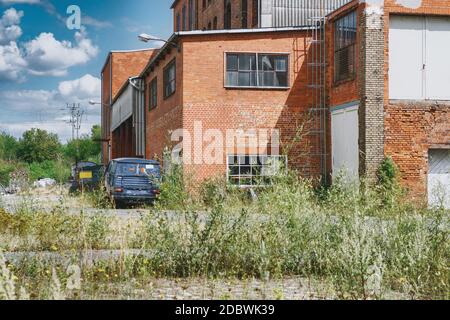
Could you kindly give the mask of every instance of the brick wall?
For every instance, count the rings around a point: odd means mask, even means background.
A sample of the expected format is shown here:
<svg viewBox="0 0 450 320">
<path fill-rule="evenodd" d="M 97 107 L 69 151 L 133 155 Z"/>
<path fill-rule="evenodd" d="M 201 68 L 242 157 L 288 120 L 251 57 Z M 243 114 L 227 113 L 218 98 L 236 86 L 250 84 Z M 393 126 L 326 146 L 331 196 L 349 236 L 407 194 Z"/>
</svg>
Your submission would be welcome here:
<svg viewBox="0 0 450 320">
<path fill-rule="evenodd" d="M 412 102 L 392 101 L 385 106 L 385 136 L 386 134 L 385 151 L 386 155 L 392 156 L 394 160 L 400 168 L 403 184 L 410 190 L 412 195 L 419 199 L 424 199 L 427 193 L 428 153 L 428 149 L 435 148 L 450 147 L 450 102 L 445 103 L 423 102 Z"/>
<path fill-rule="evenodd" d="M 205 0 L 206 6 L 207 7 L 203 8 L 203 0 L 195 0 L 196 10 L 196 15 L 194 18 L 196 22 L 196 28 L 199 30 L 204 30 L 208 29 L 208 25 L 211 24 L 211 29 L 213 28 L 214 18 L 217 17 L 217 29 L 224 29 L 224 16 L 225 0 Z M 242 8 L 243 0 L 226 0 L 231 2 L 231 8 L 232 12 L 231 17 L 231 29 L 238 29 L 243 28 L 242 21 Z M 178 13 L 182 22 L 182 9 L 185 4 L 188 11 L 189 5 L 189 0 L 179 0 L 173 9 L 174 25 L 174 30 L 176 31 L 177 17 Z M 252 0 L 247 0 L 247 28 L 252 28 L 253 15 L 256 13 L 253 8 L 255 2 Z M 188 13 L 186 13 L 187 21 L 188 19 Z"/>
<path fill-rule="evenodd" d="M 429 149 L 434 147 L 441 148 L 450 148 L 450 103 L 441 103 L 421 101 L 389 101 L 389 17 L 394 14 L 441 15 L 450 15 L 450 1 L 422 0 L 420 8 L 408 8 L 400 5 L 392 0 L 385 0 L 385 7 L 384 30 L 385 40 L 384 67 L 385 84 L 384 89 L 385 94 L 384 98 L 385 104 L 384 110 L 385 114 L 385 155 L 392 156 L 400 169 L 402 182 L 410 191 L 412 195 L 419 200 L 425 200 L 427 193 L 428 153 Z"/>
<path fill-rule="evenodd" d="M 227 129 L 280 129 L 282 148 L 286 150 L 293 142 L 297 129 L 307 120 L 306 115 L 311 103 L 311 91 L 306 87 L 307 77 L 305 58 L 309 51 L 306 32 L 299 32 L 289 32 L 217 35 L 208 35 L 189 37 L 184 37 L 183 44 L 184 67 L 183 80 L 183 127 L 193 134 L 193 126 L 195 121 L 202 121 L 204 129 L 210 128 L 217 129 L 225 135 Z M 241 89 L 228 89 L 224 87 L 225 52 L 289 53 L 290 90 Z M 320 171 L 319 157 L 310 156 L 317 143 L 312 136 L 307 136 L 294 146 L 289 155 L 289 166 L 305 174 L 318 175 Z M 224 165 L 197 165 L 193 164 L 187 167 L 197 178 L 202 179 L 218 175 L 225 175 L 226 169 Z M 193 152 L 199 152 L 207 146 L 206 142 L 203 146 L 192 146 Z M 224 147 L 224 155 L 235 152 Z M 256 149 L 248 153 L 258 153 Z M 309 129 L 305 128 L 303 134 Z"/>
<path fill-rule="evenodd" d="M 366 173 L 372 177 L 383 156 L 392 156 L 399 166 L 401 171 L 403 184 L 411 190 L 412 195 L 423 198 L 427 190 L 428 152 L 431 147 L 443 147 L 448 148 L 450 144 L 449 132 L 450 128 L 449 104 L 419 101 L 389 101 L 389 17 L 393 14 L 411 14 L 450 15 L 450 1 L 444 1 L 422 0 L 420 8 L 414 8 L 402 6 L 396 0 L 386 0 L 384 10 L 377 15 L 375 10 L 365 11 L 365 4 L 355 1 L 333 14 L 332 20 L 345 13 L 353 7 L 358 7 L 359 15 L 358 45 L 359 51 L 358 74 L 357 79 L 333 85 L 333 40 L 332 36 L 333 28 L 332 21 L 328 29 L 329 59 L 328 77 L 329 89 L 329 102 L 331 106 L 355 100 L 361 100 L 360 115 L 360 129 L 361 173 Z"/>
<path fill-rule="evenodd" d="M 166 146 L 171 146 L 170 137 L 172 131 L 177 129 L 182 128 L 182 114 L 183 70 L 183 55 L 175 49 L 163 57 L 154 68 L 150 69 L 146 78 L 146 108 L 147 112 L 146 137 L 146 158 L 163 160 L 163 154 Z M 164 70 L 164 67 L 176 58 L 176 89 L 175 94 L 165 99 L 163 94 L 164 90 L 163 86 Z M 149 105 L 149 83 L 156 77 L 157 79 L 157 107 L 150 110 Z"/>
<path fill-rule="evenodd" d="M 286 150 L 291 146 L 289 155 L 290 167 L 302 172 L 317 175 L 320 171 L 319 157 L 310 157 L 311 149 L 318 144 L 311 136 L 303 137 L 298 143 L 293 141 L 299 127 L 307 121 L 306 114 L 310 106 L 311 94 L 307 87 L 307 77 L 305 57 L 308 53 L 307 33 L 303 31 L 289 32 L 187 36 L 181 38 L 181 51 L 174 50 L 162 57 L 160 61 L 149 69 L 146 79 L 147 86 L 156 76 L 158 80 L 158 106 L 147 113 L 147 157 L 163 159 L 164 147 L 175 144 L 169 140 L 172 130 L 183 128 L 193 135 L 195 121 L 201 121 L 204 129 L 218 129 L 225 137 L 227 129 L 280 129 L 282 146 Z M 226 89 L 224 84 L 225 52 L 289 53 L 289 81 L 290 89 Z M 196 164 L 186 165 L 185 169 L 201 180 L 213 176 L 226 174 L 225 154 L 237 152 L 224 147 L 224 164 L 218 165 Z M 163 100 L 163 69 L 174 57 L 177 62 L 177 92 L 171 97 Z M 207 142 L 202 145 L 191 146 L 191 153 L 200 152 L 200 148 L 206 148 Z M 267 150 L 246 150 L 251 154 Z M 265 146 L 270 149 L 270 142 Z M 305 128 L 302 133 L 309 130 Z"/>
<path fill-rule="evenodd" d="M 360 6 L 355 2 L 345 6 L 341 9 L 336 11 L 328 22 L 326 34 L 327 54 L 328 59 L 327 74 L 328 102 L 331 107 L 340 105 L 360 99 L 359 90 L 359 82 L 357 78 L 358 72 L 360 69 L 359 62 L 360 50 L 357 49 L 361 47 L 361 28 L 357 28 L 356 57 L 355 56 L 356 63 L 356 75 L 348 80 L 336 82 L 334 79 L 334 73 L 335 69 L 334 60 L 335 56 L 334 53 L 334 35 L 335 31 L 334 22 L 341 17 L 342 17 L 354 10 L 358 11 L 357 17 L 359 22 L 359 17 L 362 13 L 362 6 Z"/>
<path fill-rule="evenodd" d="M 359 17 L 360 37 L 360 61 L 359 65 L 360 97 L 359 123 L 360 129 L 359 141 L 360 143 L 360 174 L 365 176 L 370 179 L 374 179 L 376 172 L 384 157 L 384 84 L 385 80 L 384 75 L 384 48 L 385 44 L 384 29 L 384 17 L 382 11 L 372 10 L 366 7 L 360 13 Z"/>
<path fill-rule="evenodd" d="M 108 56 L 102 72 L 102 95 L 101 99 L 102 105 L 102 131 L 103 139 L 113 139 L 110 132 L 111 126 L 111 105 L 113 101 L 126 81 L 131 77 L 140 75 L 140 74 L 156 50 L 152 50 L 129 51 L 120 52 L 116 51 L 111 52 Z M 113 141 L 108 142 L 104 141 L 102 145 L 102 158 L 106 165 L 109 161 L 110 146 L 114 144 Z"/>
</svg>

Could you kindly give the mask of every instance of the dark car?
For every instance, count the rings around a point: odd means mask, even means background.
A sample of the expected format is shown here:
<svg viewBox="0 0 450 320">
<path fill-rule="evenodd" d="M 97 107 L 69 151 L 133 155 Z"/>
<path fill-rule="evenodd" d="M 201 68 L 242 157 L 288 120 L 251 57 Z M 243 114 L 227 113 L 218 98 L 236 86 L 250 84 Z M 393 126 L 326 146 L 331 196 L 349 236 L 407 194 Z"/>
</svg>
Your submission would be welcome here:
<svg viewBox="0 0 450 320">
<path fill-rule="evenodd" d="M 72 166 L 72 175 L 70 181 L 71 183 L 70 192 L 85 191 L 89 191 L 100 187 L 103 176 L 104 170 L 104 165 L 99 165 L 93 162 L 79 162 Z"/>
<path fill-rule="evenodd" d="M 107 193 L 115 203 L 117 207 L 134 204 L 150 204 L 155 201 L 160 192 L 160 186 L 161 174 L 160 163 L 156 161 L 131 158 L 113 159 L 109 164 L 105 172 L 105 185 Z"/>
</svg>

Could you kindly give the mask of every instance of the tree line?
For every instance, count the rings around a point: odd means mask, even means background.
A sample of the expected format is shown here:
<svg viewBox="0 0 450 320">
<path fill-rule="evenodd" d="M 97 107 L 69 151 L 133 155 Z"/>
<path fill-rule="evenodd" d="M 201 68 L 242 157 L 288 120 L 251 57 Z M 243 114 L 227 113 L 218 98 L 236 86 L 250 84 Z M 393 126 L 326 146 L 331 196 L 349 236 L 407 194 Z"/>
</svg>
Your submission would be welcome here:
<svg viewBox="0 0 450 320">
<path fill-rule="evenodd" d="M 41 129 L 32 129 L 24 132 L 21 138 L 17 139 L 13 136 L 4 132 L 0 132 L 0 184 L 8 185 L 10 174 L 18 170 L 21 170 L 26 172 L 32 181 L 42 178 L 51 178 L 64 183 L 70 175 L 71 166 L 77 161 L 87 161 L 100 162 L 101 144 L 99 141 L 101 137 L 101 131 L 100 126 L 96 125 L 92 127 L 90 134 L 84 135 L 79 139 L 72 140 L 64 144 L 60 142 L 58 135 Z"/>
</svg>

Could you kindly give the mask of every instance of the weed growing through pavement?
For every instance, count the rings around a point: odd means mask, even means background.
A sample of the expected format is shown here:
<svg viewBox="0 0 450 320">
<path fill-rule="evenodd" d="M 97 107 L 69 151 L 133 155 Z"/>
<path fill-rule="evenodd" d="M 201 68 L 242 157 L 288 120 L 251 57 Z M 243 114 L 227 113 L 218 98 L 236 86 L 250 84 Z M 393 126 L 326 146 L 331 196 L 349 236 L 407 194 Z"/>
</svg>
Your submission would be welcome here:
<svg viewBox="0 0 450 320">
<path fill-rule="evenodd" d="M 388 297 L 430 299 L 449 299 L 449 211 L 442 208 L 428 209 L 409 202 L 387 164 L 385 174 L 379 173 L 379 183 L 374 187 L 364 180 L 354 185 L 338 181 L 331 187 L 318 189 L 313 181 L 299 178 L 291 171 L 275 179 L 272 185 L 258 190 L 256 199 L 250 200 L 247 192 L 227 187 L 226 181 L 216 179 L 204 183 L 193 195 L 186 190 L 182 173 L 176 171 L 163 182 L 160 202 L 144 211 L 140 216 L 126 219 L 104 215 L 68 215 L 64 206 L 60 206 L 52 212 L 44 213 L 25 205 L 14 214 L 0 208 L 0 229 L 3 249 L 9 251 L 31 250 L 67 253 L 70 263 L 80 263 L 79 252 L 116 249 L 119 253 L 91 263 L 81 264 L 82 296 L 98 297 L 99 291 L 116 284 L 166 278 L 248 279 L 257 278 L 265 282 L 275 279 L 298 277 L 325 286 L 328 297 L 344 299 L 382 299 Z M 29 290 L 31 298 L 64 296 L 66 265 L 62 262 L 52 262 L 38 256 L 33 259 L 23 260 L 13 267 L 19 285 Z M 2 268 L 2 288 L 11 295 L 11 278 L 6 268 Z M 285 298 L 280 291 L 274 291 L 274 297 Z M 51 282 L 53 290 L 45 289 Z M 80 296 L 69 293 L 70 298 Z"/>
</svg>

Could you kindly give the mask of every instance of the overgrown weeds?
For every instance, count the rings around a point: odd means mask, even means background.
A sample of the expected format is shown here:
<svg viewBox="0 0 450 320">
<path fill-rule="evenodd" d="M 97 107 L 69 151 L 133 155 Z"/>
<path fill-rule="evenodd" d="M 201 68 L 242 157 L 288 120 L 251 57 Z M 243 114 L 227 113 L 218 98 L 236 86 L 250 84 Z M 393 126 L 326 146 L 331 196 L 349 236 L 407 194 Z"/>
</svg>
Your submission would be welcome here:
<svg viewBox="0 0 450 320">
<path fill-rule="evenodd" d="M 70 216 L 64 213 L 63 205 L 57 212 L 47 214 L 26 212 L 13 216 L 0 209 L 0 232 L 38 238 L 41 249 L 52 249 L 52 244 L 58 244 L 56 251 L 66 248 L 105 249 L 114 247 L 110 240 L 123 234 L 118 247 L 123 254 L 118 258 L 83 269 L 83 278 L 93 281 L 107 281 L 154 277 L 258 278 L 263 280 L 296 276 L 327 283 L 333 290 L 332 296 L 342 299 L 382 299 L 391 296 L 420 299 L 449 299 L 450 285 L 449 272 L 450 250 L 449 233 L 449 211 L 442 208 L 428 209 L 419 207 L 407 201 L 404 191 L 396 184 L 396 174 L 391 175 L 391 166 L 387 164 L 376 187 L 364 181 L 353 184 L 337 180 L 333 186 L 319 190 L 313 181 L 299 178 L 296 174 L 289 172 L 275 179 L 271 185 L 256 190 L 257 197 L 250 200 L 246 191 L 228 187 L 223 180 L 213 180 L 201 185 L 199 193 L 191 195 L 184 186 L 185 179 L 180 171 L 176 171 L 163 182 L 160 203 L 136 220 L 134 228 L 128 226 L 119 233 L 112 228 L 112 220 L 106 216 Z M 20 275 L 30 277 L 31 269 L 21 268 Z M 127 250 L 137 249 L 138 254 L 126 255 Z"/>
</svg>

